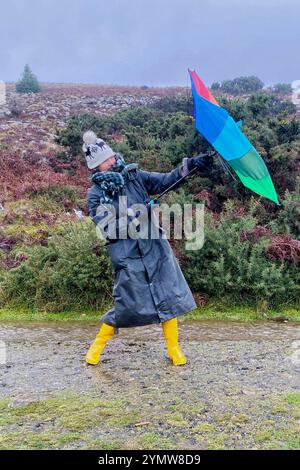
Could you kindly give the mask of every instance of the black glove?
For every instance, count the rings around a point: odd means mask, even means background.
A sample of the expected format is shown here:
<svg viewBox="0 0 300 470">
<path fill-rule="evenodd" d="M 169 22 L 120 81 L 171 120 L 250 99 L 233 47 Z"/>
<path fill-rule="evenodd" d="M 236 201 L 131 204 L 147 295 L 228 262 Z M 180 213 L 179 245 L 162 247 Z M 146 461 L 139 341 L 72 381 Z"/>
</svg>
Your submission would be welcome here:
<svg viewBox="0 0 300 470">
<path fill-rule="evenodd" d="M 189 158 L 188 157 L 187 163 L 188 171 L 192 170 L 193 168 L 197 168 L 198 171 L 202 172 L 209 171 L 212 167 L 212 156 L 208 156 L 207 154 L 201 154 L 195 157 Z"/>
</svg>

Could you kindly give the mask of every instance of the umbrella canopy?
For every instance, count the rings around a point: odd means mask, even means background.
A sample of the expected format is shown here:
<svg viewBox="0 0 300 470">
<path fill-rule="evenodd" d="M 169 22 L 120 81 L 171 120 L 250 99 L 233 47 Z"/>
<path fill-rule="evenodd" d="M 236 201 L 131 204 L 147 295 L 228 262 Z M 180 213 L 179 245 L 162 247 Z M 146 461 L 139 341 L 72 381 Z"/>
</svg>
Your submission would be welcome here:
<svg viewBox="0 0 300 470">
<path fill-rule="evenodd" d="M 194 103 L 194 109 L 196 124 L 196 128 L 228 163 L 238 176 L 244 185 L 256 193 L 271 200 L 277 204 L 279 204 L 278 198 L 270 175 L 264 161 L 245 135 L 240 131 L 241 121 L 236 123 L 226 110 L 220 106 L 212 94 L 205 85 L 195 71 L 189 70 L 191 80 L 192 92 Z"/>
</svg>

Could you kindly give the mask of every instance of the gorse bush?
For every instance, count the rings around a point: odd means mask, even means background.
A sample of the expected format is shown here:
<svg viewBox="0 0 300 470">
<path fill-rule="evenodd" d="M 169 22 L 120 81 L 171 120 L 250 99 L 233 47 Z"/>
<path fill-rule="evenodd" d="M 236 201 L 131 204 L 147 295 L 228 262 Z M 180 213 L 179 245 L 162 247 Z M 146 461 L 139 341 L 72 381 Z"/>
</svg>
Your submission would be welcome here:
<svg viewBox="0 0 300 470">
<path fill-rule="evenodd" d="M 209 296 L 218 297 L 229 296 L 235 301 L 257 301 L 266 300 L 271 304 L 300 301 L 300 268 L 291 262 L 281 262 L 273 259 L 268 253 L 270 242 L 269 233 L 267 229 L 264 236 L 245 236 L 248 232 L 252 233 L 257 225 L 257 219 L 251 214 L 241 214 L 236 212 L 232 203 L 228 203 L 225 210 L 218 221 L 215 221 L 211 214 L 206 214 L 205 229 L 205 242 L 202 250 L 186 252 L 184 271 L 191 288 L 195 291 L 205 293 Z"/>
<path fill-rule="evenodd" d="M 28 253 L 28 259 L 18 267 L 7 271 L 1 280 L 1 297 L 2 303 L 20 304 L 50 311 L 59 311 L 68 308 L 77 308 L 90 307 L 101 308 L 110 300 L 112 284 L 112 268 L 103 242 L 97 238 L 95 228 L 92 222 L 87 219 L 81 222 L 71 222 L 62 227 L 60 232 L 51 238 L 47 246 L 32 247 Z"/>
<path fill-rule="evenodd" d="M 284 95 L 292 93 L 292 85 L 288 83 L 276 83 L 272 88 L 275 93 L 282 94 Z"/>
<path fill-rule="evenodd" d="M 297 240 L 300 240 L 300 189 L 298 186 L 298 190 L 292 193 L 288 191 L 286 192 L 284 200 L 282 202 L 283 206 L 276 219 L 270 222 L 273 232 L 279 234 L 287 234 Z"/>
<path fill-rule="evenodd" d="M 104 139 L 118 152 L 122 153 L 128 162 L 137 161 L 145 170 L 168 171 L 178 164 L 184 156 L 194 156 L 203 152 L 210 152 L 212 149 L 208 142 L 195 130 L 191 97 L 180 96 L 164 98 L 147 107 L 140 107 L 124 110 L 112 116 L 98 116 L 87 114 L 72 117 L 65 129 L 57 130 L 56 141 L 67 148 L 71 155 L 75 156 L 81 153 L 82 135 L 85 130 L 91 129 Z M 225 107 L 236 121 L 243 120 L 243 130 L 264 158 L 280 197 L 284 197 L 284 190 L 295 191 L 297 174 L 300 162 L 300 126 L 295 117 L 296 106 L 288 100 L 282 100 L 273 94 L 260 91 L 251 95 L 247 100 L 231 99 L 221 96 L 218 100 L 221 106 Z M 236 199 L 247 203 L 252 193 L 244 187 L 237 177 L 236 181 L 225 171 L 218 158 L 214 157 L 214 162 L 210 177 L 211 182 L 207 189 L 222 203 L 228 199 Z M 247 87 L 256 86 L 257 82 L 253 77 L 246 77 Z"/>
<path fill-rule="evenodd" d="M 262 89 L 264 85 L 262 81 L 258 77 L 254 76 L 242 76 L 236 78 L 232 80 L 225 80 L 221 82 L 214 82 L 211 87 L 213 91 L 214 90 L 232 94 L 237 95 L 235 94 L 252 93 L 258 91 Z"/>
<path fill-rule="evenodd" d="M 207 298 L 216 298 L 229 297 L 235 302 L 257 302 L 265 300 L 271 305 L 295 302 L 299 301 L 300 295 L 299 242 L 288 237 L 274 236 L 270 226 L 259 226 L 254 215 L 258 204 L 252 205 L 248 214 L 243 208 L 235 208 L 232 202 L 226 204 L 226 208 L 217 219 L 212 213 L 206 212 L 205 229 L 205 242 L 202 250 L 186 251 L 179 246 L 179 253 L 185 275 L 193 291 L 206 294 Z M 0 299 L 2 304 L 23 305 L 49 311 L 58 311 L 73 308 L 93 307 L 101 309 L 110 301 L 113 278 L 111 265 L 103 242 L 97 238 L 95 228 L 92 222 L 87 218 L 80 222 L 72 222 L 56 228 L 55 233 L 49 240 L 47 246 L 39 246 L 27 247 L 26 258 L 20 266 L 0 272 Z M 181 190 L 174 199 L 170 197 L 169 203 L 190 203 L 192 195 L 188 196 Z"/>
<path fill-rule="evenodd" d="M 160 99 L 151 105 L 150 106 L 151 108 L 158 109 L 164 112 L 172 113 L 179 112 L 183 112 L 192 115 L 193 113 L 193 102 L 189 93 L 188 96 L 186 95 L 173 96 L 169 97 L 167 96 Z"/>
</svg>

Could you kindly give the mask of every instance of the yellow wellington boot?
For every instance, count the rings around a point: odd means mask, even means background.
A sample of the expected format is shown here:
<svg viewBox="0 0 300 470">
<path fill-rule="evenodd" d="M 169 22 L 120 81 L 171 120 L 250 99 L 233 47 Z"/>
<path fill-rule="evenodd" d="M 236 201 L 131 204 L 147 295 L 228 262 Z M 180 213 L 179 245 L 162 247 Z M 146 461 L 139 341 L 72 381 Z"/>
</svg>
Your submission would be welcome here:
<svg viewBox="0 0 300 470">
<path fill-rule="evenodd" d="M 179 347 L 178 338 L 178 325 L 177 318 L 173 318 L 162 323 L 164 335 L 167 345 L 168 354 L 174 365 L 182 365 L 186 364 L 186 359 Z"/>
<path fill-rule="evenodd" d="M 115 328 L 105 323 L 103 323 L 94 341 L 90 347 L 86 355 L 85 359 L 88 364 L 95 365 L 99 363 L 101 353 L 106 345 L 107 341 L 113 337 L 115 332 Z"/>
</svg>

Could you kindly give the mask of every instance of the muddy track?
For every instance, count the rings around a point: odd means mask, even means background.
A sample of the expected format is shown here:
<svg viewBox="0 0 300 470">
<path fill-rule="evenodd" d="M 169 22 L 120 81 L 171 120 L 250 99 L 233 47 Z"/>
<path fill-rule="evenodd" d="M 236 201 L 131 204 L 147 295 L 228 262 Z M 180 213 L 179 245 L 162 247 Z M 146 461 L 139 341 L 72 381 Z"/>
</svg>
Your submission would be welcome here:
<svg viewBox="0 0 300 470">
<path fill-rule="evenodd" d="M 109 343 L 102 356 L 102 363 L 97 367 L 87 366 L 84 362 L 84 355 L 99 328 L 97 324 L 67 324 L 61 325 L 53 323 L 19 325 L 6 323 L 0 326 L 0 337 L 7 345 L 7 365 L 1 365 L 1 395 L 40 397 L 54 391 L 71 390 L 87 392 L 94 385 L 104 392 L 133 383 L 136 388 L 173 382 L 173 386 L 178 390 L 196 386 L 205 388 L 209 384 L 220 385 L 223 390 L 226 384 L 263 390 L 282 390 L 288 387 L 297 387 L 298 381 L 297 367 L 289 358 L 293 353 L 293 342 L 300 339 L 300 325 L 265 323 L 251 324 L 212 322 L 186 322 L 180 324 L 180 337 L 182 348 L 186 354 L 189 362 L 187 366 L 179 368 L 172 366 L 167 359 L 161 330 L 159 326 L 155 326 L 131 329 L 124 329 Z"/>
<path fill-rule="evenodd" d="M 191 449 L 200 445 L 192 430 L 203 423 L 210 425 L 217 417 L 228 413 L 232 416 L 246 414 L 251 422 L 251 416 L 263 415 L 267 419 L 273 405 L 268 402 L 269 398 L 300 391 L 300 362 L 296 356 L 296 347 L 300 348 L 300 326 L 296 324 L 201 322 L 180 322 L 181 344 L 189 363 L 183 367 L 175 367 L 167 360 L 161 328 L 157 325 L 135 329 L 123 329 L 108 345 L 98 366 L 87 366 L 84 361 L 84 354 L 99 328 L 99 324 L 57 323 L 29 324 L 2 323 L 0 327 L 0 339 L 5 342 L 7 350 L 7 363 L 1 365 L 0 398 L 8 397 L 17 404 L 46 399 L 64 393 L 74 393 L 78 396 L 102 397 L 107 400 L 127 399 L 127 408 L 140 411 L 141 420 L 149 419 L 154 426 L 153 431 L 169 438 L 173 427 L 171 410 L 182 417 L 181 427 L 188 429 L 181 444 Z M 112 433 L 112 438 L 117 438 L 122 431 L 106 430 L 106 435 Z M 165 420 L 159 420 L 166 412 L 171 421 L 168 428 Z M 201 410 L 191 414 L 201 403 Z M 278 418 L 284 420 L 290 418 L 286 415 Z"/>
</svg>

